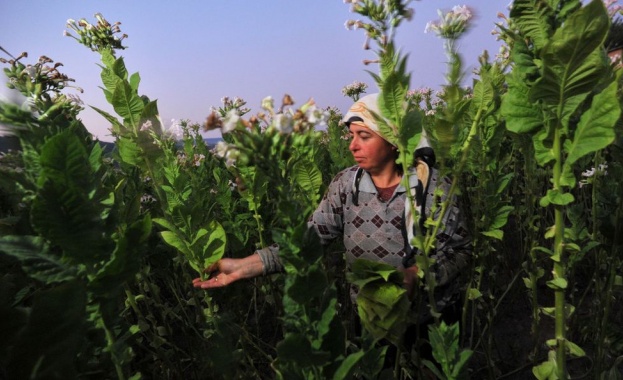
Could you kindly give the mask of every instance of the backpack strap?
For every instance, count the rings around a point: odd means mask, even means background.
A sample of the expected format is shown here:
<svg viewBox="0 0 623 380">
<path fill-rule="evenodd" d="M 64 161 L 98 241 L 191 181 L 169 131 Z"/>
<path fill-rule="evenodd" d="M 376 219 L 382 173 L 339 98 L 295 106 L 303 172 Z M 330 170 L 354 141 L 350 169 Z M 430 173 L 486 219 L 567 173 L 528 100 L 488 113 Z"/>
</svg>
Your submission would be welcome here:
<svg viewBox="0 0 623 380">
<path fill-rule="evenodd" d="M 410 189 L 411 193 L 415 200 L 415 206 L 417 210 L 417 222 L 422 233 L 425 233 L 426 210 L 426 198 L 428 191 L 432 170 L 427 161 L 417 156 L 415 162 L 415 170 L 418 177 L 418 185 L 414 188 Z M 407 253 L 403 258 L 402 263 L 405 268 L 412 266 L 414 264 L 413 259 L 418 250 L 411 243 L 416 233 L 415 222 L 415 217 L 409 201 L 405 199 L 405 210 L 404 219 L 406 234 L 406 245 L 410 248 Z"/>
</svg>

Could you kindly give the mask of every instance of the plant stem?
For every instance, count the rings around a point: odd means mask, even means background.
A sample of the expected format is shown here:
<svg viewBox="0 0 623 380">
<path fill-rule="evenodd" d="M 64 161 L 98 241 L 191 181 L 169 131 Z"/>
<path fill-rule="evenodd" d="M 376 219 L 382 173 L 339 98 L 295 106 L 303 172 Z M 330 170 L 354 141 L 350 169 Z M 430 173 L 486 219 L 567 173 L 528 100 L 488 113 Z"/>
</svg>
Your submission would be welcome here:
<svg viewBox="0 0 623 380">
<path fill-rule="evenodd" d="M 100 311 L 100 316 L 103 328 L 104 329 L 107 343 L 107 346 L 111 356 L 111 359 L 115 367 L 116 372 L 118 380 L 125 380 L 126 378 L 120 361 L 115 352 L 115 338 L 113 333 L 109 327 L 104 317 Z"/>
<path fill-rule="evenodd" d="M 554 291 L 555 299 L 555 338 L 557 343 L 556 348 L 556 371 L 559 379 L 566 379 L 566 340 L 565 335 L 566 325 L 565 290 L 562 286 L 556 286 Z M 555 224 L 554 245 L 554 267 L 553 274 L 554 280 L 559 279 L 565 279 L 566 274 L 566 270 L 563 257 L 564 251 L 563 241 L 564 233 L 564 220 L 563 207 L 555 204 L 554 209 Z M 561 131 L 562 127 L 559 124 L 555 130 L 555 134 L 553 144 L 553 151 L 556 157 L 554 162 L 553 173 L 553 184 L 554 190 L 561 189 L 560 181 L 562 170 L 562 141 Z"/>
</svg>

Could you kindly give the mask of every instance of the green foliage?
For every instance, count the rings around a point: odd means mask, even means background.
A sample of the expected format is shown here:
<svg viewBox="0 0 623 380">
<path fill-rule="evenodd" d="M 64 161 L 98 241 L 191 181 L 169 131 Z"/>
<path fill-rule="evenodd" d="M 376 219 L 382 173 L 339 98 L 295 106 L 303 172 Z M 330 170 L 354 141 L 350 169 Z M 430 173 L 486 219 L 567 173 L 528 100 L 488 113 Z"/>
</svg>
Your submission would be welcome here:
<svg viewBox="0 0 623 380">
<path fill-rule="evenodd" d="M 85 330 L 85 324 L 87 293 L 83 283 L 79 281 L 68 281 L 63 284 L 38 293 L 33 301 L 33 305 L 20 325 L 15 327 L 14 337 L 5 343 L 10 343 L 11 350 L 5 366 L 8 379 L 62 379 L 76 377 L 75 360 L 81 346 Z"/>
<path fill-rule="evenodd" d="M 567 189 L 574 187 L 577 182 L 574 170 L 579 159 L 611 144 L 615 137 L 614 126 L 620 115 L 620 106 L 615 94 L 618 87 L 603 48 L 603 43 L 609 28 L 610 22 L 602 1 L 593 1 L 581 7 L 578 1 L 565 2 L 562 7 L 555 9 L 542 6 L 530 11 L 531 2 L 520 1 L 510 14 L 518 33 L 513 38 L 513 54 L 521 56 L 508 79 L 509 89 L 502 106 L 502 111 L 508 121 L 506 126 L 511 132 L 531 134 L 533 140 L 536 161 L 541 165 L 551 167 L 551 187 L 540 201 L 541 207 L 554 207 L 555 225 L 547 237 L 554 237 L 554 249 L 550 257 L 554 262 L 554 278 L 547 283 L 554 290 L 556 298 L 556 358 L 534 369 L 539 373 L 539 378 L 548 378 L 552 372 L 559 378 L 565 377 L 567 373 L 565 358 L 567 347 L 572 347 L 571 343 L 565 340 L 566 316 L 564 295 L 567 288 L 566 273 L 571 267 L 566 257 L 578 246 L 573 244 L 579 237 L 565 234 L 564 220 L 566 213 L 563 207 L 572 204 L 576 198 Z"/>
<path fill-rule="evenodd" d="M 403 275 L 390 265 L 361 259 L 357 259 L 352 265 L 348 278 L 358 289 L 357 300 L 357 305 L 362 324 L 366 329 L 377 340 L 386 339 L 397 346 L 401 346 L 407 322 L 405 317 L 410 307 L 410 303 L 406 296 L 406 291 L 403 286 Z"/>
<path fill-rule="evenodd" d="M 306 223 L 333 175 L 353 163 L 339 111 L 317 110 L 311 101 L 297 109 L 265 107 L 263 116 L 243 120 L 245 101 L 225 101 L 215 122 L 227 133 L 213 153 L 205 143 L 197 125 L 183 121 L 165 132 L 156 101 L 139 94 L 140 74 L 128 72 L 124 59 L 115 57 L 114 49 L 122 48 L 117 24 L 109 24 L 99 15 L 89 29 L 86 19 L 70 25 L 79 42 L 100 53 L 102 89 L 115 114 L 93 107 L 112 127 L 116 147 L 109 157 L 77 118 L 80 107 L 62 92 L 70 82 L 46 57 L 29 66 L 14 58 L 5 70 L 10 86 L 32 100 L 24 105 L 0 103 L 0 119 L 20 141 L 20 153 L 0 157 L 0 270 L 0 337 L 0 365 L 9 378 L 128 377 L 163 378 L 381 378 L 387 374 L 388 342 L 400 348 L 392 376 L 406 378 L 422 364 L 440 378 L 463 378 L 472 360 L 483 360 L 490 379 L 511 368 L 496 357 L 494 328 L 503 305 L 524 300 L 514 281 L 522 276 L 532 295 L 535 327 L 540 314 L 558 317 L 557 323 L 577 344 L 562 334 L 548 340 L 550 358 L 532 370 L 537 378 L 564 378 L 566 355 L 593 355 L 596 376 L 613 377 L 621 355 L 620 304 L 623 203 L 621 197 L 620 70 L 612 70 L 602 48 L 609 21 L 600 2 L 516 0 L 502 36 L 511 49 L 511 63 L 483 56 L 470 90 L 463 87 L 464 73 L 454 34 L 447 34 L 448 82 L 436 98 L 410 102 L 407 60 L 394 46 L 395 27 L 410 16 L 406 2 L 358 2 L 352 10 L 370 19 L 358 24 L 378 46 L 379 73 L 371 73 L 382 92 L 378 120 L 384 135 L 400 147 L 400 164 L 408 166 L 425 130 L 443 174 L 453 178 L 448 191 L 466 201 L 476 258 L 468 276 L 463 319 L 473 337 L 461 336 L 457 324 L 432 323 L 428 339 L 438 366 L 418 356 L 424 342 L 419 339 L 409 359 L 402 340 L 411 311 L 400 271 L 374 262 L 355 261 L 346 284 L 336 283 L 336 267 Z M 219 258 L 243 256 L 276 242 L 287 274 L 278 278 L 266 277 L 206 293 L 189 290 L 191 279 Z M 430 218 L 414 243 L 423 253 L 415 259 L 424 281 L 417 298 L 436 300 L 433 247 L 441 219 Z M 357 307 L 365 333 L 349 337 L 346 328 L 350 283 L 358 288 Z M 544 283 L 563 301 L 563 307 L 539 307 L 537 296 Z M 435 215 L 444 215 L 444 199 L 436 194 Z M 327 131 L 317 132 L 313 128 L 328 117 Z M 464 31 L 469 25 L 463 21 L 449 29 Z"/>
<path fill-rule="evenodd" d="M 425 365 L 440 379 L 463 379 L 467 378 L 467 363 L 473 352 L 470 350 L 461 350 L 458 345 L 459 331 L 459 324 L 455 323 L 449 326 L 442 321 L 438 326 L 430 326 L 429 331 L 430 342 L 433 349 L 433 356 L 441 367 L 441 372 L 431 361 L 425 361 Z"/>
</svg>

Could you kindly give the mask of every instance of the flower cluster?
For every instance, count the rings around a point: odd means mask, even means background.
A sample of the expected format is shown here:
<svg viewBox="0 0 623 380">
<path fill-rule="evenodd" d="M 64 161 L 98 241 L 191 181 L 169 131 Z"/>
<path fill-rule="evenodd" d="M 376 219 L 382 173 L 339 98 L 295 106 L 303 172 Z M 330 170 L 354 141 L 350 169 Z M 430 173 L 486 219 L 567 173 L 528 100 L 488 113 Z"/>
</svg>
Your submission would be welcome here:
<svg viewBox="0 0 623 380">
<path fill-rule="evenodd" d="M 0 57 L 0 62 L 9 64 L 10 68 L 5 69 L 5 73 L 8 78 L 7 86 L 12 89 L 16 89 L 24 95 L 28 97 L 37 98 L 43 96 L 50 100 L 49 91 L 59 96 L 60 91 L 69 86 L 69 82 L 74 82 L 74 79 L 70 78 L 57 69 L 64 65 L 59 62 L 55 62 L 47 56 L 40 56 L 37 63 L 24 65 L 20 60 L 29 56 L 25 51 L 17 57 L 9 60 Z M 82 102 L 76 96 L 66 97 L 78 107 Z M 75 87 L 78 91 L 82 92 L 82 88 Z"/>
<path fill-rule="evenodd" d="M 249 112 L 251 110 L 245 106 L 247 102 L 239 97 L 235 97 L 232 99 L 226 96 L 220 99 L 223 104 L 221 107 L 211 107 L 211 111 L 217 113 L 222 117 L 224 117 L 232 110 L 236 110 L 236 113 L 241 116 Z"/>
<path fill-rule="evenodd" d="M 461 6 L 456 6 L 452 8 L 452 10 L 444 14 L 441 10 L 438 10 L 439 20 L 428 22 L 425 28 L 425 33 L 432 32 L 445 39 L 456 40 L 471 27 L 471 21 L 473 18 L 473 13 L 471 9 L 465 5 Z"/>
<path fill-rule="evenodd" d="M 178 152 L 176 157 L 177 163 L 181 166 L 191 165 L 192 166 L 199 167 L 205 159 L 205 155 L 203 154 L 194 153 L 192 159 L 188 159 L 190 158 L 183 152 Z"/>
<path fill-rule="evenodd" d="M 421 87 L 423 88 L 413 89 L 408 91 L 406 97 L 409 107 L 413 107 L 422 110 L 426 116 L 434 116 L 442 109 L 446 107 L 446 101 L 444 100 L 446 96 L 445 89 L 443 88 L 438 91 L 434 91 L 429 87 Z M 467 87 L 461 89 L 461 92 L 464 99 L 467 99 L 473 96 L 472 89 L 473 88 Z"/>
<path fill-rule="evenodd" d="M 330 113 L 317 107 L 315 102 L 311 99 L 298 109 L 288 108 L 295 103 L 289 95 L 284 95 L 280 109 L 275 110 L 273 97 L 268 96 L 262 100 L 261 105 L 263 111 L 247 120 L 242 118 L 235 109 L 231 109 L 224 117 L 219 117 L 214 111 L 208 118 L 205 129 L 221 128 L 222 134 L 237 133 L 256 135 L 261 141 L 261 137 L 264 133 L 271 134 L 288 135 L 294 133 L 303 133 L 314 130 L 316 126 L 325 126 Z M 241 156 L 241 150 L 236 144 L 232 144 L 221 141 L 216 146 L 214 150 L 215 155 L 225 160 L 228 167 L 235 166 L 236 162 Z"/>
<path fill-rule="evenodd" d="M 596 174 L 601 175 L 607 175 L 608 164 L 601 164 L 596 167 L 587 170 L 581 173 L 581 176 L 585 178 L 578 182 L 579 187 L 581 188 L 586 185 L 591 184 L 596 176 Z"/>
<path fill-rule="evenodd" d="M 128 36 L 125 33 L 120 38 L 116 35 L 121 33 L 120 27 L 121 23 L 117 22 L 111 24 L 98 12 L 95 16 L 97 22 L 94 26 L 84 19 L 77 21 L 70 19 L 67 20 L 67 26 L 79 36 L 77 37 L 65 30 L 64 35 L 74 38 L 80 43 L 97 52 L 107 49 L 111 51 L 118 49 L 125 49 L 121 42 Z"/>
<path fill-rule="evenodd" d="M 414 14 L 414 10 L 407 6 L 414 0 L 385 1 L 387 0 L 344 0 L 344 3 L 351 4 L 351 12 L 359 14 L 368 18 L 371 23 L 366 23 L 359 20 L 349 20 L 345 22 L 345 27 L 349 30 L 362 29 L 366 31 L 366 40 L 364 44 L 364 49 L 369 49 L 369 41 L 372 40 L 376 41 L 380 47 L 384 48 L 393 38 L 394 30 L 405 20 L 411 20 Z"/>
<path fill-rule="evenodd" d="M 269 128 L 273 128 L 282 133 L 288 134 L 294 132 L 302 132 L 313 129 L 317 126 L 325 126 L 329 116 L 328 112 L 318 108 L 312 98 L 298 109 L 284 108 L 295 103 L 289 95 L 285 95 L 282 102 L 282 105 L 277 112 L 274 111 L 271 97 L 265 98 L 262 103 L 262 108 L 268 112 L 270 118 L 265 117 L 262 113 L 258 116 L 268 123 Z"/>
<path fill-rule="evenodd" d="M 361 94 L 365 93 L 368 86 L 368 85 L 362 82 L 356 81 L 353 82 L 353 83 L 346 86 L 342 88 L 342 94 L 350 98 L 355 102 L 358 100 L 361 95 Z"/>
</svg>

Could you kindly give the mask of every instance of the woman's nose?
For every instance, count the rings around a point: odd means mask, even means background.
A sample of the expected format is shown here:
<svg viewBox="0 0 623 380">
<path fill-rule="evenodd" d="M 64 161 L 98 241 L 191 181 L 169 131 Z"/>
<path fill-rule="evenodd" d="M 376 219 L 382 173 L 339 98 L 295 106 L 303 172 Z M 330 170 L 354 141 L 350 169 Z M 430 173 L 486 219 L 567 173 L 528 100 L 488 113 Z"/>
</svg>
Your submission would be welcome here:
<svg viewBox="0 0 623 380">
<path fill-rule="evenodd" d="M 355 138 L 353 138 L 350 143 L 349 146 L 349 150 L 351 151 L 355 151 L 357 148 L 357 143 Z"/>
</svg>

